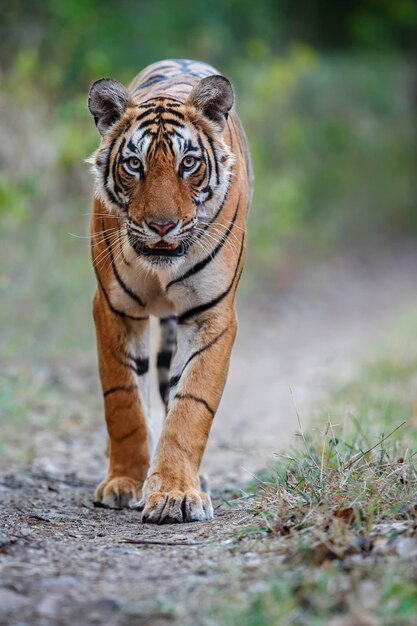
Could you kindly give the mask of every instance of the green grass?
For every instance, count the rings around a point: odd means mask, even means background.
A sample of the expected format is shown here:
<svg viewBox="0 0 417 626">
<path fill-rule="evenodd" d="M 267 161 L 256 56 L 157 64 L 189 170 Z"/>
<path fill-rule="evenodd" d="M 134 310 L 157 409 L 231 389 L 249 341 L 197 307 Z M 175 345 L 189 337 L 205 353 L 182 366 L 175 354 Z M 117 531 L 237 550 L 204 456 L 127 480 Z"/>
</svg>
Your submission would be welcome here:
<svg viewBox="0 0 417 626">
<path fill-rule="evenodd" d="M 415 409 L 417 365 L 417 344 L 413 341 L 417 330 L 417 318 L 413 318 L 400 328 L 380 351 L 364 364 L 358 376 L 336 394 L 326 413 L 306 432 L 300 431 L 300 447 L 291 454 L 279 458 L 276 468 L 252 484 L 241 504 L 251 516 L 251 522 L 233 536 L 238 550 L 258 553 L 262 563 L 257 579 L 245 583 L 246 599 L 242 606 L 234 596 L 212 609 L 224 625 L 255 626 L 317 626 L 328 623 L 334 626 L 410 626 L 417 623 L 417 475 L 415 466 L 417 443 L 417 423 Z M 261 592 L 252 592 L 260 583 L 263 588 Z"/>
<path fill-rule="evenodd" d="M 36 363 L 23 359 L 17 364 L 5 367 L 0 374 L 0 420 L 1 426 L 0 449 L 0 460 L 5 468 L 9 462 L 11 467 L 21 464 L 30 464 L 37 455 L 38 439 L 52 435 L 59 440 L 79 437 L 80 430 L 86 430 L 102 425 L 101 413 L 102 409 L 96 374 L 91 371 L 91 362 L 83 362 L 78 356 L 78 360 L 69 360 L 67 366 L 63 361 L 53 360 Z"/>
<path fill-rule="evenodd" d="M 368 563 L 364 561 L 349 568 L 345 567 L 339 562 L 330 562 L 324 567 L 314 569 L 303 566 L 281 568 L 274 579 L 269 579 L 268 590 L 250 595 L 249 605 L 230 611 L 230 605 L 225 604 L 210 611 L 210 617 L 204 621 L 205 626 L 213 626 L 219 624 L 223 626 L 321 626 L 325 624 L 331 626 L 413 626 L 416 622 L 417 599 L 415 570 L 407 559 L 397 558 L 388 563 Z"/>
<path fill-rule="evenodd" d="M 32 220 L 14 223 L 4 223 L 2 230 L 4 238 L 2 254 L 4 271 L 0 280 L 0 291 L 3 303 L 0 319 L 4 331 L 0 340 L 2 357 L 14 360 L 23 357 L 40 360 L 69 354 L 70 350 L 92 349 L 94 345 L 94 331 L 91 313 L 91 303 L 94 290 L 94 278 L 91 266 L 88 239 L 73 238 L 71 232 L 84 237 L 87 231 L 85 216 L 76 217 L 74 209 L 70 217 L 61 216 L 51 224 L 50 216 L 41 216 L 38 221 Z M 84 214 L 88 211 L 88 203 L 86 199 Z"/>
</svg>

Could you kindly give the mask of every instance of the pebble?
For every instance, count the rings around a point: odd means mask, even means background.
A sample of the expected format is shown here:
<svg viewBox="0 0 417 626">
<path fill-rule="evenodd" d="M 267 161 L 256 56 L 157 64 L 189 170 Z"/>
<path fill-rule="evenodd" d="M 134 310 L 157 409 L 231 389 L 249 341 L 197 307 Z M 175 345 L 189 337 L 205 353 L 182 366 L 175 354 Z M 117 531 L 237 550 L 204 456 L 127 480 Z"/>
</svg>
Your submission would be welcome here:
<svg viewBox="0 0 417 626">
<path fill-rule="evenodd" d="M 60 609 L 59 605 L 61 598 L 55 595 L 50 595 L 44 597 L 38 605 L 37 608 L 37 613 L 42 616 L 51 618 L 56 616 L 60 613 Z"/>
<path fill-rule="evenodd" d="M 52 578 L 46 579 L 41 582 L 41 588 L 46 591 L 51 591 L 57 593 L 61 593 L 65 594 L 71 592 L 79 587 L 79 583 L 75 577 L 67 575 L 65 575 Z"/>
<path fill-rule="evenodd" d="M 0 588 L 0 605 L 2 613 L 11 613 L 16 611 L 23 607 L 28 603 L 28 599 L 12 590 L 5 588 Z"/>
</svg>

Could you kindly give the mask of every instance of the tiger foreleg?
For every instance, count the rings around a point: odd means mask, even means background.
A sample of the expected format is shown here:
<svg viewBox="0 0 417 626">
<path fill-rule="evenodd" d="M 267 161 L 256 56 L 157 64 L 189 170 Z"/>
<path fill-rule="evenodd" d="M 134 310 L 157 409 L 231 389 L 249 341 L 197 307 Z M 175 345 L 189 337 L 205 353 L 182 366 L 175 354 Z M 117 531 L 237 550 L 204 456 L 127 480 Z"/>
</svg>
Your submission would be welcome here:
<svg viewBox="0 0 417 626">
<path fill-rule="evenodd" d="M 214 516 L 210 496 L 202 490 L 199 477 L 199 470 L 212 422 L 222 394 L 226 378 L 230 355 L 236 332 L 237 325 L 234 311 L 230 309 L 227 313 L 205 316 L 204 320 L 196 320 L 178 324 L 177 336 L 178 346 L 172 369 L 170 384 L 168 412 L 153 461 L 143 488 L 143 495 L 138 507 L 143 508 L 142 521 L 155 523 L 196 521 L 210 519 Z"/>
<path fill-rule="evenodd" d="M 94 319 L 96 327 L 99 367 L 104 399 L 106 424 L 108 432 L 108 449 L 109 465 L 106 477 L 96 489 L 95 501 L 115 509 L 127 506 L 141 496 L 142 486 L 149 467 L 150 455 L 150 437 L 145 413 L 147 409 L 146 388 L 149 357 L 148 347 L 149 323 L 147 319 L 129 324 L 107 308 L 99 292 L 94 299 Z"/>
</svg>

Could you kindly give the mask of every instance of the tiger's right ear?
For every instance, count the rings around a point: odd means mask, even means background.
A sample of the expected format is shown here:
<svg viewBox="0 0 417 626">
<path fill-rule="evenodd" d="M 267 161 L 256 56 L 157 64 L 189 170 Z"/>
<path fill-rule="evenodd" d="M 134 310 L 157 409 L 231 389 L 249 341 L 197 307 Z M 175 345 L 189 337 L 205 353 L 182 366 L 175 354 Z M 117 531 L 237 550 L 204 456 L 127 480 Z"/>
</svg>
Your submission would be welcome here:
<svg viewBox="0 0 417 626">
<path fill-rule="evenodd" d="M 186 102 L 192 105 L 202 112 L 205 116 L 218 125 L 221 130 L 225 127 L 228 114 L 234 103 L 234 94 L 232 86 L 228 79 L 221 75 L 210 75 L 200 80 L 193 88 L 190 93 Z"/>
<path fill-rule="evenodd" d="M 130 102 L 130 96 L 126 88 L 120 82 L 107 78 L 103 78 L 93 83 L 90 89 L 88 99 L 88 107 L 94 118 L 97 127 L 101 135 L 104 136 L 108 130 L 123 114 L 126 110 Z"/>
</svg>

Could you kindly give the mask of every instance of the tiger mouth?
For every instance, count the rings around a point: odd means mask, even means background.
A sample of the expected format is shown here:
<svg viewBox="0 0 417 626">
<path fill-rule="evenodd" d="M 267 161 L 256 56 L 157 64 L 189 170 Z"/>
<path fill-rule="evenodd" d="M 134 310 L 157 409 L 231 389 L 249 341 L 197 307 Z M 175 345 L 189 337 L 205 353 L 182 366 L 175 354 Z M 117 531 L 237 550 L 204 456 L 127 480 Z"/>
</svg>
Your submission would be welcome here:
<svg viewBox="0 0 417 626">
<path fill-rule="evenodd" d="M 154 244 L 147 245 L 141 242 L 137 248 L 138 252 L 146 256 L 161 256 L 176 257 L 180 257 L 184 255 L 186 251 L 186 245 L 182 242 L 175 244 L 169 243 L 162 240 Z"/>
</svg>

